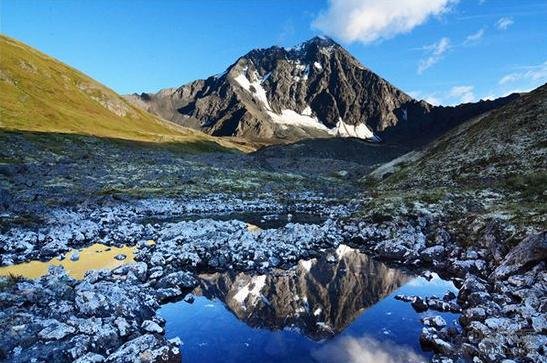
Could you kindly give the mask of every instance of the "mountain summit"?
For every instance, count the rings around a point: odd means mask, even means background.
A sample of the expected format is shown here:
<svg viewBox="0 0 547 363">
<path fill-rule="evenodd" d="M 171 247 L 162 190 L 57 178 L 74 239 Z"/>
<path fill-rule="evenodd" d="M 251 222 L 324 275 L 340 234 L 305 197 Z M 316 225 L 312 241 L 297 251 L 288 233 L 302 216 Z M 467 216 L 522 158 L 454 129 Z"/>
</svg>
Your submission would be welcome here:
<svg viewBox="0 0 547 363">
<path fill-rule="evenodd" d="M 253 50 L 241 57 L 222 74 L 195 81 L 176 89 L 164 89 L 155 94 L 134 94 L 126 98 L 144 109 L 180 124 L 199 129 L 215 136 L 236 136 L 257 140 L 292 141 L 313 137 L 353 137 L 379 142 L 386 135 L 393 139 L 423 137 L 433 123 L 443 133 L 433 110 L 438 109 L 423 101 L 417 101 L 364 66 L 346 50 L 330 38 L 315 37 L 293 48 L 274 47 Z M 443 114 L 443 120 L 451 118 Z"/>
</svg>

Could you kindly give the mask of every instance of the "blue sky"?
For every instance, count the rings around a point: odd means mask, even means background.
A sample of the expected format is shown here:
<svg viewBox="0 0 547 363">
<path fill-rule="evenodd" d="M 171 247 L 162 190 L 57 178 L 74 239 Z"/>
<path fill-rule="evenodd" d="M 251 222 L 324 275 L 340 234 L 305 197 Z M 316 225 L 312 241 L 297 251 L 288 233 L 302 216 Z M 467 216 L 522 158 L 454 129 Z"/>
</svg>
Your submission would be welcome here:
<svg viewBox="0 0 547 363">
<path fill-rule="evenodd" d="M 275 45 L 292 46 L 319 34 L 331 36 L 345 47 L 365 65 L 411 95 L 436 103 L 450 104 L 503 95 L 509 92 L 528 90 L 547 82 L 547 1 L 541 0 L 336 0 L 310 1 L 305 0 L 157 1 L 104 0 L 86 1 L 42 0 L 37 1 L 3 0 L 1 4 L 1 32 L 24 42 L 82 71 L 120 93 L 155 91 L 161 88 L 178 86 L 193 80 L 221 72 L 239 57 L 251 49 Z"/>
</svg>

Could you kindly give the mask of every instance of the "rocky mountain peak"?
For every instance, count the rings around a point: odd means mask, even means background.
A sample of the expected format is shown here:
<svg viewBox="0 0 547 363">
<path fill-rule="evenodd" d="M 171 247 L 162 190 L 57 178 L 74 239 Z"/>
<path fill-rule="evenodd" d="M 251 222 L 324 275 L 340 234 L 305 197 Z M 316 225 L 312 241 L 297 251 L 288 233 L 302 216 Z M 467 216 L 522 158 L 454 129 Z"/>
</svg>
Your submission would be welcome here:
<svg viewBox="0 0 547 363">
<path fill-rule="evenodd" d="M 314 37 L 302 43 L 301 42 L 301 46 L 314 46 L 323 47 L 338 46 L 340 45 L 331 38 L 326 36 L 314 36 Z"/>
<path fill-rule="evenodd" d="M 335 50 L 343 50 L 345 49 L 329 37 L 316 36 L 294 47 L 288 48 L 284 48 L 289 52 L 295 54 L 307 54 L 314 53 L 318 51 L 323 51 L 326 55 Z"/>
<path fill-rule="evenodd" d="M 199 129 L 215 136 L 236 136 L 254 140 L 266 140 L 270 142 L 289 142 L 307 138 L 352 137 L 378 142 L 385 138 L 413 140 L 422 139 L 432 125 L 436 133 L 446 131 L 456 117 L 450 116 L 450 122 L 445 122 L 444 110 L 432 116 L 433 107 L 425 102 L 418 102 L 363 65 L 345 49 L 330 38 L 315 37 L 292 48 L 274 47 L 252 50 L 238 59 L 224 73 L 184 85 L 175 90 L 171 89 L 162 90 L 155 94 L 134 95 L 129 97 L 135 104 L 174 122 Z M 484 111 L 480 106 L 476 111 Z M 447 113 L 455 113 L 448 108 Z"/>
<path fill-rule="evenodd" d="M 329 38 L 323 37 L 315 37 L 294 47 L 288 48 L 278 46 L 274 46 L 267 48 L 254 49 L 249 52 L 240 58 L 236 62 L 233 66 L 243 63 L 245 66 L 245 61 L 250 61 L 259 68 L 269 72 L 273 70 L 279 61 L 292 61 L 294 64 L 319 62 L 329 58 L 335 52 L 342 52 L 351 57 L 341 46 Z"/>
</svg>

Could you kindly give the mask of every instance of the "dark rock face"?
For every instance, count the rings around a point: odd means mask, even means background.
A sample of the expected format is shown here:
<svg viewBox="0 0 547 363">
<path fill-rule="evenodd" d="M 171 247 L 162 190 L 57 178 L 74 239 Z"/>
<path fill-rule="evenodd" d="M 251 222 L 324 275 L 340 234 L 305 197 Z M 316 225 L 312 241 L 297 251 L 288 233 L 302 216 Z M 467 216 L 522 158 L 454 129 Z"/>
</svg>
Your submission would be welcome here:
<svg viewBox="0 0 547 363">
<path fill-rule="evenodd" d="M 134 104 L 169 120 L 218 136 L 237 136 L 255 140 L 292 141 L 307 138 L 340 136 L 345 137 L 354 137 L 376 141 L 386 138 L 401 141 L 417 142 L 416 138 L 429 140 L 464 120 L 499 106 L 497 101 L 482 102 L 455 107 L 434 107 L 423 101 L 415 100 L 364 66 L 343 48 L 332 40 L 316 37 L 294 48 L 288 49 L 276 46 L 265 49 L 255 49 L 240 58 L 222 74 L 193 82 L 176 89 L 164 89 L 155 94 L 134 94 L 126 97 Z"/>
</svg>

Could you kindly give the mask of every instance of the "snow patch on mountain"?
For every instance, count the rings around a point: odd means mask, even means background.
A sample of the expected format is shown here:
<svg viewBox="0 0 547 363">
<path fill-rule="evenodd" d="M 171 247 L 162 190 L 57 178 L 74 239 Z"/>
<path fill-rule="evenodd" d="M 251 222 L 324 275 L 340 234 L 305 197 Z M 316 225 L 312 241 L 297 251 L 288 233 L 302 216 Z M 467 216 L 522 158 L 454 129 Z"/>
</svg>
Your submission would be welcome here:
<svg viewBox="0 0 547 363">
<path fill-rule="evenodd" d="M 378 143 L 380 140 L 366 125 L 362 123 L 355 125 L 348 124 L 344 122 L 340 117 L 335 128 L 330 131 L 330 133 L 336 136 L 345 137 L 352 137 L 369 140 L 372 140 Z"/>
<path fill-rule="evenodd" d="M 270 111 L 267 112 L 268 114 L 274 122 L 283 125 L 287 125 L 300 127 L 313 128 L 319 129 L 325 131 L 329 132 L 329 129 L 315 117 L 311 116 L 311 112 L 309 115 L 303 114 L 298 113 L 292 110 L 284 109 L 280 114 Z M 304 112 L 308 111 L 309 113 L 310 110 L 305 109 Z"/>
<path fill-rule="evenodd" d="M 312 128 L 324 131 L 331 135 L 341 137 L 353 137 L 376 142 L 382 141 L 363 123 L 356 125 L 347 124 L 340 119 L 334 128 L 329 129 L 327 126 L 320 122 L 318 118 L 314 116 L 311 107 L 307 106 L 301 113 L 288 109 L 282 110 L 281 115 L 272 111 L 267 111 L 273 122 L 285 126 L 290 126 L 308 128 Z"/>
<path fill-rule="evenodd" d="M 295 75 L 293 75 L 293 79 L 295 82 L 304 81 L 308 80 L 309 76 L 310 65 L 308 64 L 302 64 L 300 60 L 298 59 L 295 61 L 290 61 L 291 64 L 292 62 L 295 66 Z"/>
<path fill-rule="evenodd" d="M 250 81 L 243 72 L 237 76 L 233 78 L 238 84 L 252 95 L 255 100 L 264 105 L 267 110 L 271 110 L 267 97 L 265 89 L 261 86 L 262 82 L 266 80 L 269 74 L 268 74 L 262 78 L 259 77 L 257 73 L 253 74 L 255 81 Z"/>
<path fill-rule="evenodd" d="M 261 83 L 263 83 L 271 76 L 272 72 L 268 72 L 267 74 L 262 77 Z"/>
</svg>

